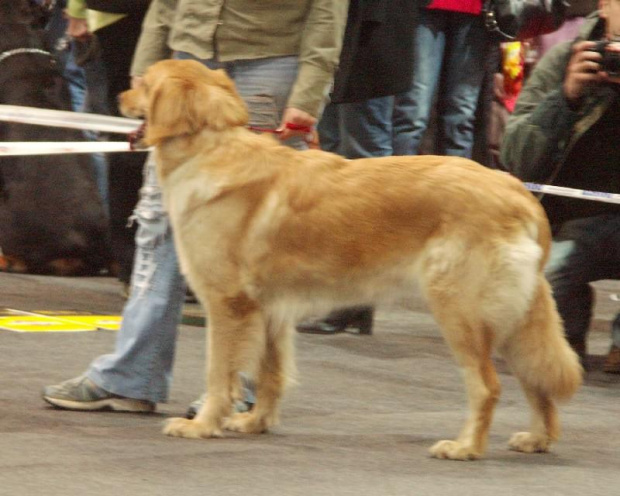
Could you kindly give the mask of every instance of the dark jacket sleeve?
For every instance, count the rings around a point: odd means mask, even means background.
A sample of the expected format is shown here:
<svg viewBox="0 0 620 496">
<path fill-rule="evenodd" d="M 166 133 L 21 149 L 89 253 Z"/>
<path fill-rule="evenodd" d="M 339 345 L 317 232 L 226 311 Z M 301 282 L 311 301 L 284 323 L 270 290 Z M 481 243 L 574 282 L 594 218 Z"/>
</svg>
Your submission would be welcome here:
<svg viewBox="0 0 620 496">
<path fill-rule="evenodd" d="M 501 148 L 501 160 L 510 172 L 525 181 L 545 181 L 553 175 L 558 163 L 569 141 L 574 126 L 581 116 L 578 112 L 571 110 L 563 94 L 563 81 L 570 54 L 570 43 L 563 43 L 552 48 L 537 65 L 519 96 L 515 110 L 508 120 Z"/>
<path fill-rule="evenodd" d="M 349 9 L 339 67 L 336 73 L 331 99 L 334 103 L 357 102 L 373 98 L 401 93 L 409 89 L 412 80 L 414 31 L 418 21 L 420 6 L 426 0 L 350 0 Z"/>
<path fill-rule="evenodd" d="M 86 6 L 90 9 L 102 12 L 125 14 L 132 13 L 144 13 L 148 8 L 151 0 L 86 0 Z"/>
</svg>

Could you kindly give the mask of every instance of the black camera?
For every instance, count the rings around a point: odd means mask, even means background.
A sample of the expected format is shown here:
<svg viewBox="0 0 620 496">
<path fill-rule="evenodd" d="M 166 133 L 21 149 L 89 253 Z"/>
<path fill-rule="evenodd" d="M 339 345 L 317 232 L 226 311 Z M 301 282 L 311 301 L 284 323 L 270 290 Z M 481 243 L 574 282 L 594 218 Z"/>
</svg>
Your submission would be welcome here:
<svg viewBox="0 0 620 496">
<path fill-rule="evenodd" d="M 608 73 L 610 77 L 620 77 L 620 52 L 607 50 L 608 45 L 612 44 L 620 47 L 620 41 L 613 41 L 602 40 L 595 43 L 597 45 L 590 50 L 600 53 L 602 57 L 600 64 L 602 70 Z"/>
</svg>

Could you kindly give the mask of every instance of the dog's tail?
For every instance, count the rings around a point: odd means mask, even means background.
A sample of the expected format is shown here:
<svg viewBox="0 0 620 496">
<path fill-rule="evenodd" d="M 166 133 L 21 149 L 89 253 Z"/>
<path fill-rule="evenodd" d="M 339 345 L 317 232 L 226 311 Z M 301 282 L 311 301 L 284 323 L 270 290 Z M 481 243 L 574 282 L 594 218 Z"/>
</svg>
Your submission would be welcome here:
<svg viewBox="0 0 620 496">
<path fill-rule="evenodd" d="M 567 400 L 576 392 L 582 382 L 583 371 L 577 355 L 565 339 L 563 325 L 555 304 L 549 284 L 545 278 L 543 268 L 547 255 L 546 243 L 541 243 L 537 229 L 531 229 L 518 243 L 508 245 L 508 252 L 503 260 L 511 266 L 512 276 L 502 284 L 513 296 L 505 300 L 512 310 L 508 311 L 504 302 L 504 311 L 496 315 L 494 329 L 512 322 L 507 331 L 498 342 L 499 350 L 511 367 L 514 373 L 527 388 L 555 400 Z M 496 320 L 503 315 L 503 323 Z M 511 317 L 506 321 L 507 314 Z"/>
<path fill-rule="evenodd" d="M 558 400 L 567 400 L 576 392 L 582 382 L 583 371 L 577 355 L 570 346 L 564 336 L 563 326 L 555 305 L 549 285 L 542 274 L 540 274 L 532 303 L 522 326 L 502 343 L 501 352 L 509 363 L 514 373 L 524 384 L 546 396 Z"/>
</svg>

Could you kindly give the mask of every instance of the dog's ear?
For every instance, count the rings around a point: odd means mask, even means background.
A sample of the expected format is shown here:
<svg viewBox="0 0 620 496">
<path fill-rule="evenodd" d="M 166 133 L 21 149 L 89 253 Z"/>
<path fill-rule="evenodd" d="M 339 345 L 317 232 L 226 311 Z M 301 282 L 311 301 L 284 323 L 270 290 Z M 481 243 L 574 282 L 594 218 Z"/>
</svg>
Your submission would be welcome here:
<svg viewBox="0 0 620 496">
<path fill-rule="evenodd" d="M 155 145 L 163 139 L 186 134 L 194 134 L 205 125 L 204 114 L 204 103 L 205 97 L 193 82 L 182 78 L 168 77 L 161 80 L 151 88 L 149 93 L 148 116 L 148 122 L 145 140 L 149 145 Z"/>
<path fill-rule="evenodd" d="M 170 77 L 161 80 L 150 92 L 150 97 L 147 132 L 145 141 L 150 145 L 155 145 L 163 139 L 186 134 L 194 134 L 206 127 L 218 130 L 247 124 L 248 120 L 247 108 L 230 82 L 230 88 L 211 84 L 206 81 L 179 77 Z"/>
<path fill-rule="evenodd" d="M 203 83 L 209 86 L 210 94 L 207 111 L 206 109 L 209 126 L 217 130 L 222 130 L 228 127 L 243 126 L 248 124 L 249 118 L 247 107 L 245 103 L 239 95 L 232 81 L 223 69 L 211 71 L 211 84 Z"/>
</svg>

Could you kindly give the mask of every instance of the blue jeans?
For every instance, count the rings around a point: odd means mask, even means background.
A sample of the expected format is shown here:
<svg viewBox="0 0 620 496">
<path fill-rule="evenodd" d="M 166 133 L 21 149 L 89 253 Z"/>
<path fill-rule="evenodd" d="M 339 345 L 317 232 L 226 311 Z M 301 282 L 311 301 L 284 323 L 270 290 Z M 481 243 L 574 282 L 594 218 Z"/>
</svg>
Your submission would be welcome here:
<svg viewBox="0 0 620 496">
<path fill-rule="evenodd" d="M 66 79 L 71 101 L 72 110 L 79 112 L 85 111 L 100 114 L 108 114 L 107 109 L 92 105 L 93 99 L 91 94 L 105 89 L 105 75 L 100 72 L 89 78 L 88 68 L 79 67 L 76 63 L 74 46 L 76 42 L 71 42 L 66 34 L 67 22 L 64 16 L 64 10 L 67 2 L 57 1 L 54 6 L 51 17 L 46 28 L 48 42 L 53 48 L 54 54 L 59 62 L 59 68 Z M 108 204 L 107 175 L 107 164 L 104 154 L 96 153 L 91 155 L 91 164 L 98 191 L 106 208 Z M 90 140 L 97 139 L 98 132 L 84 131 L 84 135 Z M 105 97 L 100 97 L 99 99 L 105 104 Z"/>
<path fill-rule="evenodd" d="M 612 214 L 573 220 L 565 223 L 554 237 L 550 259 L 545 271 L 552 287 L 558 310 L 564 322 L 567 339 L 573 344 L 584 342 L 590 325 L 594 300 L 594 294 L 590 282 L 607 279 L 620 279 L 620 216 Z M 612 330 L 612 340 L 615 346 L 620 346 L 620 320 L 616 318 Z"/>
<path fill-rule="evenodd" d="M 105 67 L 100 58 L 98 57 L 85 63 L 82 68 L 87 88 L 86 93 L 79 111 L 103 115 L 110 115 L 107 98 L 107 76 Z M 95 177 L 97 188 L 107 212 L 109 212 L 109 192 L 108 169 L 108 161 L 106 155 L 102 153 L 93 153 L 91 156 L 91 163 Z M 108 139 L 106 134 L 95 131 L 84 131 L 84 133 L 89 140 L 95 141 Z M 74 51 L 77 42 L 74 41 L 71 48 Z"/>
<path fill-rule="evenodd" d="M 394 101 L 393 95 L 372 99 L 357 103 L 330 103 L 325 109 L 317 127 L 319 134 L 321 146 L 323 150 L 334 152 L 351 159 L 392 155 L 392 113 Z"/>
<path fill-rule="evenodd" d="M 171 384 L 177 330 L 185 294 L 185 284 L 180 271 L 168 218 L 164 210 L 160 189 L 156 181 L 154 162 L 150 156 L 145 165 L 145 178 L 134 217 L 138 223 L 134 271 L 132 276 L 130 297 L 123 310 L 123 322 L 117 337 L 114 353 L 95 358 L 85 375 L 103 389 L 125 397 L 156 402 L 166 402 Z M 214 61 L 201 61 L 211 68 L 224 68 L 236 83 L 237 89 L 250 109 L 250 125 L 276 128 L 280 123 L 290 90 L 297 77 L 297 57 L 281 57 L 258 60 L 221 63 Z M 286 144 L 302 149 L 307 145 L 300 137 Z M 187 54 L 176 54 L 176 58 L 194 58 Z"/>
<path fill-rule="evenodd" d="M 422 9 L 416 33 L 413 84 L 409 91 L 396 96 L 393 120 L 394 130 L 394 155 L 418 155 L 421 140 L 427 128 L 435 94 L 436 99 L 438 123 L 435 144 L 437 154 L 471 158 L 473 142 L 474 118 L 485 70 L 488 36 L 481 16 L 437 10 Z"/>
</svg>

